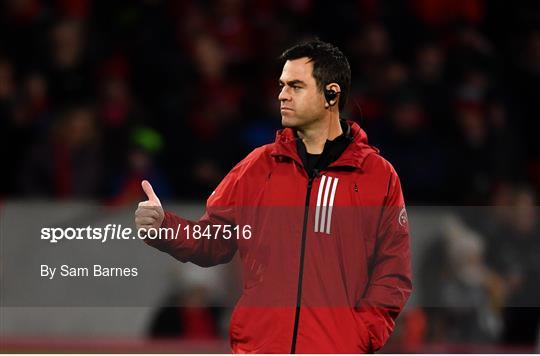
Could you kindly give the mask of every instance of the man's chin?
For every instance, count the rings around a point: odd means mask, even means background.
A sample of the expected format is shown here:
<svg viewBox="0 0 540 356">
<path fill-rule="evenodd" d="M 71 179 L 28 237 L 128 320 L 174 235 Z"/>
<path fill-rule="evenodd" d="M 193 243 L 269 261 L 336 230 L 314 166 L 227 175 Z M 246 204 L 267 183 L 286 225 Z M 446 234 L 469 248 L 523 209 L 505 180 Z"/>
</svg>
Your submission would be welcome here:
<svg viewBox="0 0 540 356">
<path fill-rule="evenodd" d="M 295 118 L 287 117 L 282 115 L 282 118 L 281 123 L 284 128 L 297 128 L 299 123 L 298 124 L 298 120 L 294 119 Z"/>
</svg>

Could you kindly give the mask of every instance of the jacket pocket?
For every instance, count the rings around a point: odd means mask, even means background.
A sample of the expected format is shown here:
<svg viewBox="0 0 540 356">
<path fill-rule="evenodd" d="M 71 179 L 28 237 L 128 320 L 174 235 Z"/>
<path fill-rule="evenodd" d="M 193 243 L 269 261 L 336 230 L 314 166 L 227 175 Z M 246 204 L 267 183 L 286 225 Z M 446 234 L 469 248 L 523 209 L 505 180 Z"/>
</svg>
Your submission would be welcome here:
<svg viewBox="0 0 540 356">
<path fill-rule="evenodd" d="M 241 332 L 239 322 L 238 324 L 238 319 L 241 312 L 243 311 L 244 307 L 242 307 L 242 300 L 244 297 L 242 294 L 232 312 L 230 322 L 229 329 L 229 333 L 231 345 L 232 347 L 234 342 L 235 343 L 237 342 L 236 341 Z"/>
<path fill-rule="evenodd" d="M 357 313 L 353 310 L 354 317 L 356 324 L 358 339 L 358 345 L 360 349 L 363 353 L 373 353 L 372 348 L 370 334 L 368 328 L 366 324 Z"/>
<path fill-rule="evenodd" d="M 273 308 L 243 306 L 239 303 L 231 317 L 230 334 L 230 342 L 231 348 L 234 353 L 282 353 L 287 352 L 287 347 L 291 347 L 289 338 L 284 343 L 284 338 L 280 335 L 281 327 L 283 321 Z"/>
</svg>

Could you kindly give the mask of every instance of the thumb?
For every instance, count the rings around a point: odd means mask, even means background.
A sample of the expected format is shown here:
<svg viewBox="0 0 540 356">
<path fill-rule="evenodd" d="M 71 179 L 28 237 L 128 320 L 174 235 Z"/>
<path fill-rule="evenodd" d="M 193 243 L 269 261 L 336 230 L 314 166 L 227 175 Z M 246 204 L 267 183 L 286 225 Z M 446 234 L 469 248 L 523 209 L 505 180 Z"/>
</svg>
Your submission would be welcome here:
<svg viewBox="0 0 540 356">
<path fill-rule="evenodd" d="M 149 201 L 156 203 L 161 206 L 160 200 L 159 199 L 155 193 L 151 185 L 147 180 L 143 180 L 141 185 L 142 185 L 143 190 L 147 196 Z"/>
</svg>

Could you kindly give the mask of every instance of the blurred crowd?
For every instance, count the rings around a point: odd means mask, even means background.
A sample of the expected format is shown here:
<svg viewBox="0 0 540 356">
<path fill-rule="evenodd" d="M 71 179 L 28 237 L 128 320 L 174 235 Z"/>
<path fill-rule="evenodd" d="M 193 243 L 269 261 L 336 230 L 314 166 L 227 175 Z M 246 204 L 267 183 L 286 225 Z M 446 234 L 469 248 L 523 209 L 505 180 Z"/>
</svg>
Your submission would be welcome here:
<svg viewBox="0 0 540 356">
<path fill-rule="evenodd" d="M 495 206 L 457 208 L 444 218 L 439 229 L 431 236 L 419 261 L 417 280 L 419 300 L 426 326 L 422 335 L 425 340 L 466 344 L 481 343 L 498 343 L 508 346 L 531 346 L 540 343 L 538 336 L 540 329 L 540 260 L 537 255 L 540 250 L 540 227 L 538 211 L 531 189 L 526 186 L 506 187 L 497 193 Z"/>
<path fill-rule="evenodd" d="M 441 268 L 427 268 L 422 280 L 432 286 L 422 297 L 424 305 L 432 306 L 401 319 L 409 323 L 407 338 L 465 342 L 477 340 L 531 343 L 538 333 L 538 309 L 530 308 L 538 304 L 539 252 L 537 198 L 540 187 L 540 39 L 540 2 L 489 0 L 363 0 L 332 2 L 309 0 L 255 0 L 177 1 L 5 0 L 0 6 L 0 131 L 4 168 L 0 180 L 0 198 L 96 199 L 109 204 L 131 204 L 144 199 L 139 181 L 149 178 L 161 199 L 204 200 L 229 170 L 252 149 L 273 140 L 280 123 L 277 95 L 281 64 L 276 60 L 283 50 L 301 40 L 315 36 L 339 46 L 351 61 L 352 89 L 344 117 L 359 123 L 367 132 L 370 141 L 396 168 L 402 181 L 405 197 L 410 205 L 493 205 L 485 216 L 458 215 L 447 222 L 446 233 L 432 245 L 424 262 Z M 214 335 L 216 329 L 201 326 L 201 333 Z M 456 303 L 454 311 L 436 307 Z M 201 318 L 182 311 L 183 318 Z M 213 310 L 205 318 L 215 320 Z M 159 334 L 159 323 L 152 329 Z"/>
<path fill-rule="evenodd" d="M 258 0 L 174 1 L 6 0 L 0 12 L 0 117 L 5 169 L 0 194 L 5 197 L 96 198 L 113 203 L 130 203 L 141 198 L 140 178 L 149 178 L 163 198 L 203 199 L 238 160 L 255 147 L 271 141 L 280 125 L 277 95 L 281 64 L 276 60 L 281 51 L 300 40 L 316 36 L 338 45 L 350 59 L 354 85 L 344 117 L 359 122 L 367 131 L 371 142 L 394 164 L 402 180 L 407 201 L 420 204 L 487 204 L 504 184 L 530 184 L 536 194 L 540 185 L 540 142 L 537 138 L 540 90 L 540 6 L 535 2 L 420 0 L 401 1 L 367 0 L 346 1 L 336 4 L 311 0 L 289 1 Z"/>
</svg>

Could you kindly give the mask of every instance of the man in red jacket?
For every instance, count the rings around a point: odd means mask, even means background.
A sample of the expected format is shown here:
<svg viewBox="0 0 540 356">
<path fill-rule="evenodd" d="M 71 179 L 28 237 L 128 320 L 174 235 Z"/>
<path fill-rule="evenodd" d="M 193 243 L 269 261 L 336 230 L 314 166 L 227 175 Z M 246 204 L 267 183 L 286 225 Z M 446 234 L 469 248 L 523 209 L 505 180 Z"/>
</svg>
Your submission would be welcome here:
<svg viewBox="0 0 540 356">
<path fill-rule="evenodd" d="M 138 229 L 171 228 L 179 233 L 164 239 L 145 239 L 148 244 L 170 254 L 182 262 L 191 262 L 205 267 L 228 262 L 239 250 L 243 272 L 243 291 L 231 319 L 230 335 L 232 351 L 240 353 L 353 353 L 377 351 L 385 344 L 394 328 L 394 322 L 411 293 L 410 243 L 406 210 L 398 177 L 392 166 L 368 143 L 366 134 L 355 122 L 340 120 L 339 113 L 345 105 L 350 87 L 350 69 L 348 61 L 338 48 L 316 39 L 293 47 L 283 53 L 284 67 L 279 81 L 282 124 L 285 128 L 278 132 L 275 142 L 256 149 L 232 169 L 207 200 L 206 212 L 199 221 L 189 221 L 164 210 L 147 180 L 141 184 L 149 199 L 140 203 L 134 217 Z"/>
</svg>

